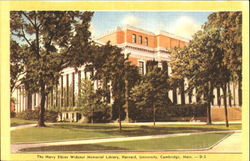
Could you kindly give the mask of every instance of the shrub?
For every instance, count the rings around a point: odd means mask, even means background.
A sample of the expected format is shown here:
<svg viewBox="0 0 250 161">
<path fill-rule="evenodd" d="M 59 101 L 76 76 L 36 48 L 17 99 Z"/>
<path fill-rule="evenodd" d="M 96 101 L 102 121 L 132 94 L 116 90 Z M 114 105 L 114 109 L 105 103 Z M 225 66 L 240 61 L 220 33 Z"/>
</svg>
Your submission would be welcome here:
<svg viewBox="0 0 250 161">
<path fill-rule="evenodd" d="M 185 105 L 170 105 L 166 107 L 157 108 L 156 111 L 156 120 L 159 121 L 168 121 L 172 119 L 170 118 L 177 117 L 206 117 L 207 113 L 207 106 L 204 104 L 187 104 Z M 153 119 L 153 109 L 151 108 L 137 108 L 134 106 L 132 106 L 132 109 L 134 110 L 130 110 L 130 117 L 132 120 L 139 121 L 152 121 Z"/>
<path fill-rule="evenodd" d="M 16 117 L 20 119 L 27 120 L 37 120 L 38 118 L 38 112 L 37 111 L 27 110 L 19 113 L 17 113 Z"/>
<path fill-rule="evenodd" d="M 14 111 L 10 112 L 10 116 L 11 118 L 15 118 L 16 116 L 16 112 L 12 112 Z"/>
<path fill-rule="evenodd" d="M 111 117 L 110 113 L 111 115 L 111 107 L 107 105 L 103 105 L 101 108 L 95 109 L 94 114 L 94 122 L 97 123 L 103 123 L 110 122 Z M 91 121 L 93 116 L 91 115 L 90 114 L 88 118 L 91 123 Z"/>
<path fill-rule="evenodd" d="M 58 112 L 52 111 L 46 111 L 45 114 L 45 121 L 52 122 L 57 122 Z"/>
<path fill-rule="evenodd" d="M 39 112 L 37 111 L 27 110 L 20 113 L 17 113 L 16 117 L 20 119 L 29 120 L 38 120 L 38 118 Z M 59 112 L 50 111 L 46 111 L 45 114 L 45 121 L 51 122 L 55 122 L 57 121 L 58 113 Z"/>
</svg>

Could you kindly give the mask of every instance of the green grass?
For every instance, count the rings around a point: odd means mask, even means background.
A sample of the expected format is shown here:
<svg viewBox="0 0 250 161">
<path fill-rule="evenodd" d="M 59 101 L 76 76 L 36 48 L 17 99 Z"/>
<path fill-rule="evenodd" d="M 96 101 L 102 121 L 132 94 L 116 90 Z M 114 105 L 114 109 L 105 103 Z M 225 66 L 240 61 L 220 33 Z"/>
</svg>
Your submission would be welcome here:
<svg viewBox="0 0 250 161">
<path fill-rule="evenodd" d="M 24 120 L 16 118 L 12 118 L 10 119 L 11 121 L 11 127 L 14 127 L 22 125 L 33 124 L 37 123 L 37 121 L 29 120 Z"/>
<path fill-rule="evenodd" d="M 156 139 L 144 140 L 128 141 L 118 142 L 114 142 L 94 144 L 69 145 L 65 146 L 50 146 L 46 147 L 28 148 L 21 150 L 23 152 L 50 151 L 104 151 L 113 150 L 117 151 L 121 150 L 144 151 L 172 150 L 185 149 L 185 150 L 196 149 L 207 148 L 213 145 L 220 140 L 225 137 L 229 133 L 217 133 L 215 134 L 200 134 L 187 136 L 183 136 L 164 138 Z"/>
<path fill-rule="evenodd" d="M 225 125 L 156 125 L 155 127 L 151 125 L 146 125 L 142 126 L 136 125 L 124 125 L 122 132 L 119 132 L 118 125 L 110 124 L 91 124 L 69 123 L 58 123 L 60 124 L 55 124 L 48 127 L 43 128 L 39 127 L 33 127 L 27 128 L 11 131 L 11 143 L 16 143 L 39 142 L 61 141 L 70 140 L 78 140 L 100 138 L 120 137 L 125 136 L 138 136 L 151 135 L 168 134 L 181 133 L 192 132 L 213 131 L 228 130 L 232 130 L 241 129 L 241 124 L 236 124 L 232 125 L 228 128 L 225 127 Z"/>
</svg>

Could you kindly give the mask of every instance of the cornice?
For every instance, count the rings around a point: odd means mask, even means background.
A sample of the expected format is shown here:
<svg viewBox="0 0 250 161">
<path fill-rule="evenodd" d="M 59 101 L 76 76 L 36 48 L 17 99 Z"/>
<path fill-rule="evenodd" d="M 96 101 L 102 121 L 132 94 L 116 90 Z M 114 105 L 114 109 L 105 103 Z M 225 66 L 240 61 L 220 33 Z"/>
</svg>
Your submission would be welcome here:
<svg viewBox="0 0 250 161">
<path fill-rule="evenodd" d="M 166 36 L 172 38 L 186 42 L 189 42 L 190 40 L 190 39 L 180 36 L 174 34 L 161 30 L 157 33 L 157 36 L 160 35 Z"/>
</svg>

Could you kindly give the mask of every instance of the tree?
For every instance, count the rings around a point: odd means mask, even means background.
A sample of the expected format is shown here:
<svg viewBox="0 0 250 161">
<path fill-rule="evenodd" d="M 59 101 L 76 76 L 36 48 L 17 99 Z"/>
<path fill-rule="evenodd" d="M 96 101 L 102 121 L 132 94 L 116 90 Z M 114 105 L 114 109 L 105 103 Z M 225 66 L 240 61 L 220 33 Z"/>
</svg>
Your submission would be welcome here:
<svg viewBox="0 0 250 161">
<path fill-rule="evenodd" d="M 121 122 L 125 117 L 124 108 L 124 104 L 125 84 L 124 80 L 125 70 L 125 63 L 127 59 L 123 53 L 122 54 L 122 49 L 115 46 L 110 45 L 109 41 L 106 45 L 101 46 L 97 46 L 95 52 L 94 51 L 92 56 L 91 54 L 91 59 L 92 61 L 90 65 L 94 70 L 94 74 L 93 79 L 96 80 L 100 80 L 103 85 L 103 89 L 105 89 L 110 92 L 106 92 L 106 97 L 107 101 L 111 97 L 113 101 L 112 108 L 112 118 L 113 120 L 118 118 L 120 132 L 122 128 L 121 123 Z"/>
<path fill-rule="evenodd" d="M 176 49 L 172 52 L 171 56 L 172 60 L 173 77 L 180 78 L 187 78 L 189 86 L 189 91 L 195 88 L 197 93 L 204 96 L 204 101 L 208 103 L 208 123 L 211 123 L 210 109 L 210 105 L 213 98 L 212 91 L 214 87 L 222 88 L 223 92 L 223 97 L 225 109 L 226 126 L 228 127 L 227 104 L 226 97 L 227 99 L 227 85 L 229 81 L 237 79 L 241 79 L 241 18 L 241 12 L 223 12 L 221 13 L 213 13 L 209 16 L 208 21 L 203 27 L 201 31 L 199 31 L 193 36 L 193 40 L 183 49 Z"/>
<path fill-rule="evenodd" d="M 237 79 L 241 81 L 242 77 L 242 12 L 237 11 L 239 12 L 216 12 L 209 15 L 207 23 L 203 26 L 205 30 L 211 29 L 215 29 L 219 30 L 222 43 L 217 45 L 219 45 L 225 52 L 225 56 L 224 54 L 223 61 L 224 63 L 230 71 L 234 80 Z"/>
<path fill-rule="evenodd" d="M 98 90 L 94 89 L 94 85 L 92 80 L 88 79 L 86 79 L 81 81 L 81 87 L 80 85 L 81 90 L 79 94 L 78 95 L 77 103 L 77 107 L 75 110 L 82 112 L 83 114 L 89 118 L 91 118 L 91 122 L 94 123 L 95 121 L 95 112 L 98 111 L 105 111 L 106 106 L 107 108 L 107 103 L 102 98 L 101 92 Z"/>
<path fill-rule="evenodd" d="M 22 76 L 24 69 L 24 65 L 22 61 L 22 55 L 21 48 L 17 42 L 13 40 L 11 40 L 10 45 L 10 51 L 11 49 L 10 56 L 10 74 L 11 78 L 10 83 L 11 87 L 10 88 L 11 94 L 15 89 L 15 88 L 19 86 L 20 84 L 19 78 Z"/>
<path fill-rule="evenodd" d="M 223 65 L 228 71 L 229 72 L 224 82 L 221 82 L 221 86 L 223 91 L 223 97 L 225 109 L 226 126 L 228 127 L 229 126 L 228 122 L 227 111 L 227 103 L 226 99 L 227 95 L 227 85 L 229 81 L 229 79 L 233 81 L 238 81 L 239 83 L 239 103 L 241 106 L 242 102 L 242 83 L 241 85 L 242 79 L 242 12 L 216 12 L 211 14 L 208 18 L 208 22 L 204 25 L 204 29 L 207 30 L 212 28 L 212 29 L 216 28 L 220 33 L 220 35 L 221 43 L 217 45 L 224 51 L 223 60 Z"/>
<path fill-rule="evenodd" d="M 92 12 L 54 11 L 12 11 L 10 14 L 11 39 L 16 41 L 22 47 L 20 53 L 22 53 L 21 58 L 24 68 L 24 73 L 22 78 L 20 78 L 21 83 L 28 85 L 26 90 L 32 93 L 39 92 L 41 96 L 41 100 L 38 123 L 38 126 L 45 126 L 44 120 L 45 104 L 46 97 L 53 87 L 57 83 L 62 70 L 67 67 L 79 67 L 88 61 L 88 56 L 91 48 L 90 33 L 88 30 L 90 21 L 93 14 Z"/>
<path fill-rule="evenodd" d="M 222 58 L 223 60 L 223 50 L 220 49 L 217 44 L 221 43 L 221 42 L 218 30 L 204 30 L 198 32 L 194 35 L 192 40 L 189 42 L 188 46 L 181 49 L 174 49 L 171 55 L 171 65 L 173 69 L 172 77 L 179 79 L 187 79 L 188 83 L 188 87 L 187 92 L 189 92 L 195 89 L 198 96 L 203 96 L 203 100 L 207 105 L 207 123 L 211 125 L 211 105 L 213 97 L 212 93 L 214 87 L 218 86 L 228 78 L 228 72 L 223 65 Z"/>
<path fill-rule="evenodd" d="M 131 99 L 134 103 L 136 107 L 140 110 L 151 108 L 152 108 L 152 120 L 155 126 L 156 118 L 156 112 L 158 108 L 163 107 L 167 108 L 168 105 L 172 104 L 172 103 L 168 97 L 168 92 L 170 88 L 169 83 L 167 67 L 167 63 L 166 62 L 162 62 L 163 66 L 163 70 L 158 67 L 158 62 L 153 60 L 147 62 L 147 72 L 140 83 L 134 87 L 133 87 L 131 95 Z"/>
<path fill-rule="evenodd" d="M 126 115 L 126 118 L 127 122 L 130 122 L 130 116 L 129 114 L 131 101 L 130 98 L 132 88 L 139 83 L 141 79 L 141 75 L 139 74 L 138 67 L 133 65 L 132 66 L 130 61 L 126 61 L 125 64 L 125 73 L 124 77 L 125 85 L 125 102 L 124 107 Z"/>
</svg>

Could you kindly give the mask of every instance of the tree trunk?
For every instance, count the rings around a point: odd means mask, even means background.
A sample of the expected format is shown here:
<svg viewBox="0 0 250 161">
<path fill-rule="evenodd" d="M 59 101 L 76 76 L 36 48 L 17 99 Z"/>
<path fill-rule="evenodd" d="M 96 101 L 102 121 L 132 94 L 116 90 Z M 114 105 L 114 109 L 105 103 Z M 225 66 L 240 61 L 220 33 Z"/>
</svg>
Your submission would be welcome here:
<svg viewBox="0 0 250 161">
<path fill-rule="evenodd" d="M 211 115 L 211 105 L 212 104 L 208 103 L 207 108 L 207 124 L 210 125 L 212 124 Z"/>
<path fill-rule="evenodd" d="M 213 86 L 210 81 L 209 86 L 209 90 L 208 99 L 207 114 L 207 124 L 211 125 L 212 124 L 211 113 L 211 104 L 213 97 Z"/>
<path fill-rule="evenodd" d="M 226 101 L 227 95 L 227 91 L 226 93 L 227 89 L 227 84 L 225 83 L 222 88 L 224 89 L 222 89 L 223 91 L 223 96 L 224 106 L 225 110 L 224 108 L 225 114 L 225 121 L 226 127 L 229 127 L 228 118 L 227 103 L 227 99 Z"/>
<path fill-rule="evenodd" d="M 27 94 L 28 99 L 27 102 L 28 100 L 28 104 L 27 108 L 28 110 L 32 110 L 32 96 L 31 92 L 28 91 Z"/>
<path fill-rule="evenodd" d="M 156 115 L 155 105 L 153 105 L 153 124 L 155 127 L 156 122 L 155 124 L 156 121 L 156 118 L 155 113 Z"/>
<path fill-rule="evenodd" d="M 121 118 L 121 104 L 119 104 L 119 112 L 118 110 L 119 114 L 118 113 L 119 116 L 119 131 L 121 132 L 122 131 Z"/>
<path fill-rule="evenodd" d="M 94 122 L 94 108 L 92 108 L 92 120 L 91 121 L 93 125 Z"/>
<path fill-rule="evenodd" d="M 125 74 L 125 106 L 126 120 L 125 118 L 126 122 L 130 122 L 129 117 L 129 92 L 128 85 L 127 74 Z"/>
<path fill-rule="evenodd" d="M 46 99 L 45 86 L 43 83 L 41 86 L 41 93 L 40 91 L 41 97 L 41 101 L 39 114 L 38 123 L 38 127 L 46 127 L 44 119 L 45 111 L 45 105 Z"/>
</svg>

